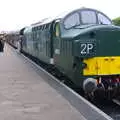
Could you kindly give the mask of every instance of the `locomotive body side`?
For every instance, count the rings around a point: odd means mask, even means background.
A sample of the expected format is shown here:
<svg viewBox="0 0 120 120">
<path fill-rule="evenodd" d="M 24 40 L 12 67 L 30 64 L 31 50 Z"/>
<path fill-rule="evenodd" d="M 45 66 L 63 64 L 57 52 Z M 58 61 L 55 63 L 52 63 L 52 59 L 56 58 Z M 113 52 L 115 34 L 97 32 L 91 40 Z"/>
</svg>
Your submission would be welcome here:
<svg viewBox="0 0 120 120">
<path fill-rule="evenodd" d="M 50 23 L 36 25 L 28 27 L 29 30 L 26 29 L 24 32 L 24 35 L 23 35 L 25 39 L 23 45 L 23 51 L 29 54 L 42 61 L 48 64 L 53 64 L 54 62 L 52 56 L 53 52 L 52 54 L 52 47 L 53 49 L 52 45 L 53 47 L 51 36 L 51 22 L 48 22 Z"/>
</svg>

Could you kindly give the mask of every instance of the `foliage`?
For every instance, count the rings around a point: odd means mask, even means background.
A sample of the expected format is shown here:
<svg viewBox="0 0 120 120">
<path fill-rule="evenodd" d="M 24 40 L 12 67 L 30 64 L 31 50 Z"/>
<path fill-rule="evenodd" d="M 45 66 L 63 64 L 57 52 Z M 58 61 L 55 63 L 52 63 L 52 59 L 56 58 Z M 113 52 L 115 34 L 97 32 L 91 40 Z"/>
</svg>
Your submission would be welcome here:
<svg viewBox="0 0 120 120">
<path fill-rule="evenodd" d="M 114 24 L 120 26 L 120 17 L 116 18 L 112 20 Z"/>
</svg>

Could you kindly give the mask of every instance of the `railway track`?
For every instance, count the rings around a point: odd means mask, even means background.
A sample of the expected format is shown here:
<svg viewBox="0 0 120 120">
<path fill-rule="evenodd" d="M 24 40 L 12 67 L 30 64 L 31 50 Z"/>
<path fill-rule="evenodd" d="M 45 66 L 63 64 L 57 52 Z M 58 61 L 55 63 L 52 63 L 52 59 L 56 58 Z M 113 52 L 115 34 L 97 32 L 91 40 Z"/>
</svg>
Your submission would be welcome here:
<svg viewBox="0 0 120 120">
<path fill-rule="evenodd" d="M 120 120 L 120 100 L 118 99 L 114 99 L 112 100 L 115 105 L 115 106 L 112 111 L 111 116 L 116 120 Z"/>
<path fill-rule="evenodd" d="M 120 120 L 120 100 L 116 99 L 114 99 L 110 101 L 106 100 L 103 100 L 99 101 L 100 100 L 92 102 L 93 104 L 105 113 L 115 120 Z"/>
<path fill-rule="evenodd" d="M 120 106 L 120 100 L 116 99 L 111 100 L 116 104 Z"/>
</svg>

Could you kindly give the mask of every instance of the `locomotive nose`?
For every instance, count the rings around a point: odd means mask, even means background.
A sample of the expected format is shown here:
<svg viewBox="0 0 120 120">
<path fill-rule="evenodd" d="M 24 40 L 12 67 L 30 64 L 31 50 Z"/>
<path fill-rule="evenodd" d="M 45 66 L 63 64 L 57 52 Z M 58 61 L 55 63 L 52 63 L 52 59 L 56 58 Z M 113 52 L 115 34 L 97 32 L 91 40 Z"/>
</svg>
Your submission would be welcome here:
<svg viewBox="0 0 120 120">
<path fill-rule="evenodd" d="M 100 30 L 97 32 L 96 39 L 98 43 L 98 49 L 97 47 L 98 53 L 96 53 L 100 56 L 120 56 L 120 51 L 119 53 L 120 49 L 120 31 L 112 29 L 107 29 L 109 30 L 101 30 L 100 32 Z"/>
<path fill-rule="evenodd" d="M 95 39 L 93 43 L 92 42 L 90 43 L 87 42 L 87 44 L 92 44 L 93 46 L 89 53 L 95 53 L 90 55 L 94 55 L 86 59 L 84 56 L 83 61 L 83 63 L 85 63 L 87 67 L 84 67 L 83 70 L 83 75 L 109 75 L 120 74 L 120 56 L 120 39 L 120 31 L 110 28 L 108 30 L 108 27 L 106 31 L 106 29 L 102 30 L 97 30 L 94 39 Z M 86 47 L 86 54 L 87 52 L 87 45 Z"/>
</svg>

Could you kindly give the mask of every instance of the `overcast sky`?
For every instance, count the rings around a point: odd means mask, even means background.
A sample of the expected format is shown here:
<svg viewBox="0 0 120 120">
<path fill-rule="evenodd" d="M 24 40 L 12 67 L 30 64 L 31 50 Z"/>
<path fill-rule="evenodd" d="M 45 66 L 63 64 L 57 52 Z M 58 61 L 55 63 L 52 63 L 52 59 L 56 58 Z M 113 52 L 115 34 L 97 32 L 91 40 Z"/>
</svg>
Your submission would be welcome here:
<svg viewBox="0 0 120 120">
<path fill-rule="evenodd" d="M 77 9 L 82 7 L 93 8 L 101 11 L 106 14 L 106 15 L 112 19 L 120 16 L 120 4 L 119 0 L 1 0 L 0 3 L 0 31 L 6 31 L 15 30 L 23 27 L 41 20 L 41 19 L 53 16 L 56 16 L 65 11 Z"/>
</svg>

